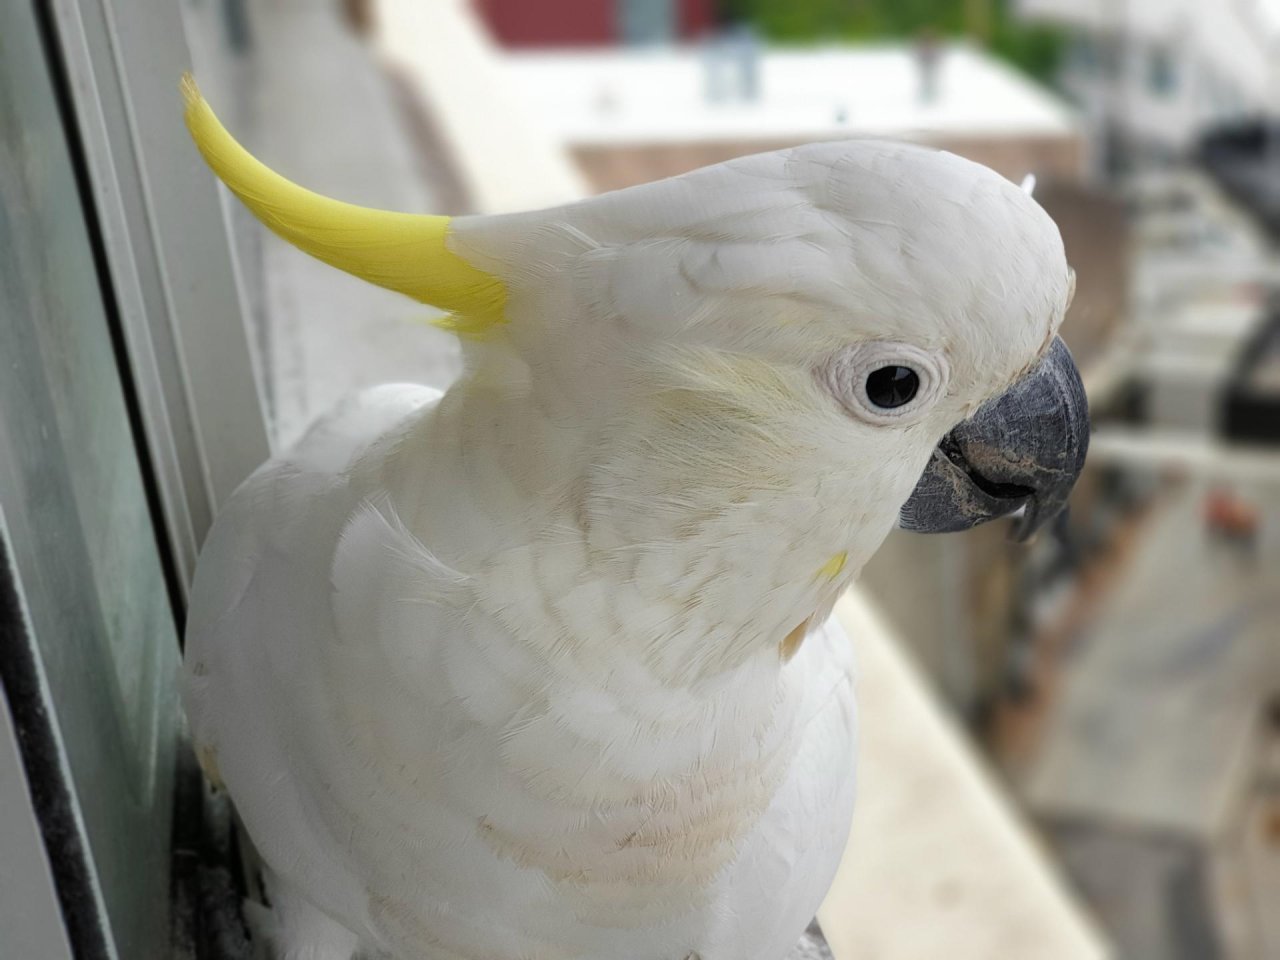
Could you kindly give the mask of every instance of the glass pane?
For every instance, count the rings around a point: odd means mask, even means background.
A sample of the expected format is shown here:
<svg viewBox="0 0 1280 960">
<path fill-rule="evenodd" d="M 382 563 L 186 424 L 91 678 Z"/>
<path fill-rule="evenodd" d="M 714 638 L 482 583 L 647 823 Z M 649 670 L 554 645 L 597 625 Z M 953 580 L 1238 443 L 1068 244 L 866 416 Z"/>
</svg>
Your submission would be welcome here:
<svg viewBox="0 0 1280 960">
<path fill-rule="evenodd" d="M 31 4 L 0 4 L 0 364 L 0 503 L 13 547 L 22 593 L 116 947 L 121 957 L 161 957 L 168 934 L 168 853 L 175 702 L 176 633 L 89 236 L 67 144 Z"/>
<path fill-rule="evenodd" d="M 441 214 L 469 213 L 470 203 L 440 132 L 422 119 L 376 58 L 345 21 L 340 4 L 248 4 L 248 16 L 231 29 L 223 5 L 187 0 L 183 10 L 195 73 L 207 98 L 236 137 L 271 167 L 302 185 L 338 199 L 384 209 Z M 462 368 L 457 338 L 428 325 L 439 312 L 315 261 L 265 230 L 237 200 L 229 205 L 241 277 L 246 291 L 272 435 L 278 450 L 292 444 L 312 421 L 355 390 L 397 380 L 446 387 Z"/>
</svg>

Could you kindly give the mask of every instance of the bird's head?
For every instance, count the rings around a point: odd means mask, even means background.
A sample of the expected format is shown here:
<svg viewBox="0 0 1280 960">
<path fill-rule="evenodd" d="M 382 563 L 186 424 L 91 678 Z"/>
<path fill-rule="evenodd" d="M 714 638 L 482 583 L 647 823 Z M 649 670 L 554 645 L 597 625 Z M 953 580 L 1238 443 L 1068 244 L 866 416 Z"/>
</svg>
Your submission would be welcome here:
<svg viewBox="0 0 1280 960">
<path fill-rule="evenodd" d="M 984 167 L 939 150 L 877 141 L 832 142 L 750 157 L 550 210 L 504 216 L 445 218 L 372 211 L 319 197 L 276 176 L 238 147 L 191 87 L 187 122 L 211 167 L 267 225 L 302 249 L 340 268 L 452 312 L 446 325 L 522 362 L 550 404 L 610 431 L 619 415 L 627 416 L 628 436 L 592 456 L 609 475 L 609 510 L 636 513 L 624 538 L 644 539 L 644 526 L 662 521 L 663 503 L 696 514 L 698 506 L 749 500 L 758 486 L 796 486 L 798 474 L 820 485 L 835 472 L 858 478 L 862 516 L 876 504 L 881 537 L 895 519 L 913 531 L 957 530 L 1022 509 L 1024 535 L 1059 511 L 1082 466 L 1087 440 L 1087 409 L 1078 373 L 1057 333 L 1075 286 L 1056 226 L 1028 193 Z"/>
</svg>

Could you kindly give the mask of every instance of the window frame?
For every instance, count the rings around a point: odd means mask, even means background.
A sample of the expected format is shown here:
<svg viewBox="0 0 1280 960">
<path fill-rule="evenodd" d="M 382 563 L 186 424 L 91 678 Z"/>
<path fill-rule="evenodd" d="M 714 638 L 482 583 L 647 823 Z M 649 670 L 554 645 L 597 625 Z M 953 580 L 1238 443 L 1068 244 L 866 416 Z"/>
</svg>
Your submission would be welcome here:
<svg viewBox="0 0 1280 960">
<path fill-rule="evenodd" d="M 179 79 L 191 64 L 180 3 L 122 3 L 117 0 L 51 0 L 51 10 L 94 201 L 146 445 L 145 457 L 156 485 L 178 607 L 184 606 L 199 549 L 215 513 L 244 478 L 270 455 L 269 437 L 247 326 L 247 310 L 230 235 L 227 209 L 183 125 Z"/>
</svg>

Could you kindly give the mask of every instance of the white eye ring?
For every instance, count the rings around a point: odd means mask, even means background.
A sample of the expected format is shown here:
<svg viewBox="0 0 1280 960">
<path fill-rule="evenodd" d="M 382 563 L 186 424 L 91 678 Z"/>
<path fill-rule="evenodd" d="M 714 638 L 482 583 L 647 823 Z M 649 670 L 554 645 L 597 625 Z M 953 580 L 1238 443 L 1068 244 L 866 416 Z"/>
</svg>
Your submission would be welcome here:
<svg viewBox="0 0 1280 960">
<path fill-rule="evenodd" d="M 949 379 L 949 368 L 945 356 L 927 351 L 913 345 L 888 341 L 872 341 L 853 345 L 838 351 L 825 361 L 817 370 L 818 379 L 850 413 L 869 423 L 879 425 L 901 424 L 913 421 L 933 406 L 945 390 Z M 915 395 L 905 403 L 895 407 L 881 407 L 872 402 L 867 393 L 867 378 L 878 369 L 891 366 L 907 367 L 917 375 L 918 385 Z"/>
</svg>

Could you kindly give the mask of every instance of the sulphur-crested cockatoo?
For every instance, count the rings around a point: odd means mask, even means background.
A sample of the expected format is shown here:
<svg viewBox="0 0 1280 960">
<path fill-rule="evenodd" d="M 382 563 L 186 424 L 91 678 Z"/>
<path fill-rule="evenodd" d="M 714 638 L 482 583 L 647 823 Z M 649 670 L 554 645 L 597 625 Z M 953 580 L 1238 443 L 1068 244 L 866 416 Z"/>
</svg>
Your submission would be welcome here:
<svg viewBox="0 0 1280 960">
<path fill-rule="evenodd" d="M 779 960 L 814 916 L 842 852 L 853 801 L 854 708 L 848 640 L 828 617 L 835 601 L 896 523 L 922 531 L 957 529 L 1020 509 L 1029 530 L 1059 510 L 1084 458 L 1087 413 L 1077 373 L 1056 335 L 1074 285 L 1056 227 L 1028 194 L 985 168 L 942 151 L 870 140 L 822 143 L 734 160 L 678 177 L 532 213 L 448 218 L 368 210 L 320 197 L 284 180 L 243 152 L 190 84 L 186 119 L 209 165 L 268 227 L 320 260 L 443 309 L 470 345 L 466 374 L 444 394 L 412 384 L 377 387 L 346 402 L 246 481 L 215 520 L 193 586 L 185 661 L 185 700 L 195 744 L 208 774 L 227 788 L 265 865 L 285 958 L 419 960 Z"/>
</svg>

